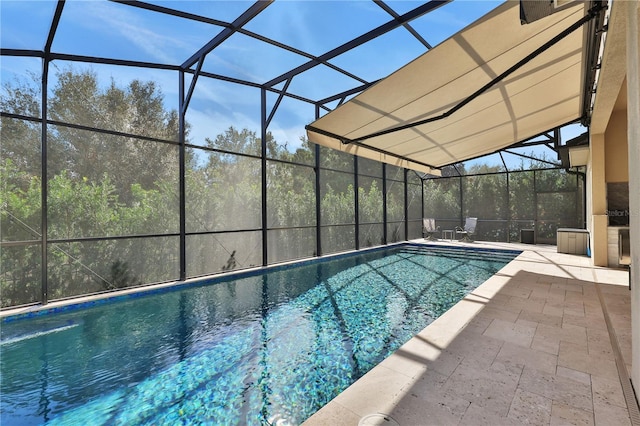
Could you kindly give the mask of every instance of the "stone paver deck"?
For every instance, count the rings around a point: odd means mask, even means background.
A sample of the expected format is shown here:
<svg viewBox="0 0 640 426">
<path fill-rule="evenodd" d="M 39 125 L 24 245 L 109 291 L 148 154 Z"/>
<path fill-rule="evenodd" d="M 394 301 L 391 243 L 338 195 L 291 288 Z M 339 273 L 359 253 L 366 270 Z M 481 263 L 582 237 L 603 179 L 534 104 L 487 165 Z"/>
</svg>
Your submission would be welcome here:
<svg viewBox="0 0 640 426">
<path fill-rule="evenodd" d="M 471 243 L 476 247 L 515 248 L 526 250 L 508 265 L 305 422 L 305 426 L 326 425 L 357 425 L 364 416 L 382 412 L 389 421 L 381 420 L 379 424 L 422 425 L 595 425 L 631 425 L 633 417 L 629 414 L 616 362 L 616 352 L 605 319 L 605 310 L 615 330 L 613 342 L 617 342 L 627 368 L 631 368 L 630 296 L 627 271 L 592 267 L 588 257 L 556 253 L 556 247 L 491 243 Z M 446 241 L 445 245 L 463 245 Z"/>
</svg>

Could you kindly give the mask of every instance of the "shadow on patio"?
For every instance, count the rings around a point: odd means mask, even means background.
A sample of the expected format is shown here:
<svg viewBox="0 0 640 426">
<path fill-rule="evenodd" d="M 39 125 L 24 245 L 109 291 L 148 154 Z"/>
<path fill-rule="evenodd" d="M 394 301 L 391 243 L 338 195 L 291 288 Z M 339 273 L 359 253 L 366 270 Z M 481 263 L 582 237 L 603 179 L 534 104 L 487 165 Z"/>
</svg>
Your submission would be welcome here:
<svg viewBox="0 0 640 426">
<path fill-rule="evenodd" d="M 554 253 L 555 247 L 541 248 L 526 251 L 335 399 L 308 420 L 307 425 L 355 425 L 368 414 L 383 413 L 373 424 L 428 425 L 457 424 L 603 424 L 630 425 L 637 414 L 627 373 L 631 362 L 630 294 L 625 271 L 585 266 L 585 257 Z"/>
</svg>

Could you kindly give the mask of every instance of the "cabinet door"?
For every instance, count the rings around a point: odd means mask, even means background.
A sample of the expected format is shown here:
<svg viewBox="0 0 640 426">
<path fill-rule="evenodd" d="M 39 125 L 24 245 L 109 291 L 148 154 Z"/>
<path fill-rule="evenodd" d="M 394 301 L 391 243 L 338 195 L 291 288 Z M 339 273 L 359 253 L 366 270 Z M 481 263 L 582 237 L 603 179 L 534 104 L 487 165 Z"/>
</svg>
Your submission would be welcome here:
<svg viewBox="0 0 640 426">
<path fill-rule="evenodd" d="M 577 241 L 576 240 L 576 233 L 568 232 L 570 233 L 566 233 L 568 237 L 568 249 L 567 253 L 574 254 L 576 254 Z"/>
<path fill-rule="evenodd" d="M 568 253 L 568 233 L 564 232 L 558 232 L 557 235 L 557 249 L 558 253 Z"/>
</svg>

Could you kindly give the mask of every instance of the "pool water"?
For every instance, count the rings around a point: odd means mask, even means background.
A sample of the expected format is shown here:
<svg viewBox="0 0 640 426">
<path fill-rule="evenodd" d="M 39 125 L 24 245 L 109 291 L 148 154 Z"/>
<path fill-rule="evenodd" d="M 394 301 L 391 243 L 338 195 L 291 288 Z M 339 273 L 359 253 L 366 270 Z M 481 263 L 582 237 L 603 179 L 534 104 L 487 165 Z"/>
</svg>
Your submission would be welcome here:
<svg viewBox="0 0 640 426">
<path fill-rule="evenodd" d="M 218 282 L 34 318 L 3 321 L 0 336 L 1 366 L 0 419 L 2 425 L 59 424 L 71 425 L 300 424 L 516 256 L 517 252 L 491 252 L 406 245 L 284 268 L 229 281 Z"/>
</svg>

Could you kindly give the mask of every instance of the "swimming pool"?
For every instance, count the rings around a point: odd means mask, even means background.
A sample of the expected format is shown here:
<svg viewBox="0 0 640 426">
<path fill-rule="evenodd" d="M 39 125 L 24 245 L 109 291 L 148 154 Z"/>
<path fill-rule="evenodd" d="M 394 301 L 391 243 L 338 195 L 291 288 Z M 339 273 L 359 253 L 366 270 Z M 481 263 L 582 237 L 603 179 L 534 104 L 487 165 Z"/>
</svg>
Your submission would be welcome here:
<svg viewBox="0 0 640 426">
<path fill-rule="evenodd" d="M 270 270 L 262 274 L 248 274 L 244 277 L 119 301 L 89 308 L 26 319 L 3 321 L 1 333 L 1 424 L 207 424 L 299 424 L 514 258 L 519 252 L 447 249 L 409 244 Z"/>
</svg>

